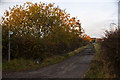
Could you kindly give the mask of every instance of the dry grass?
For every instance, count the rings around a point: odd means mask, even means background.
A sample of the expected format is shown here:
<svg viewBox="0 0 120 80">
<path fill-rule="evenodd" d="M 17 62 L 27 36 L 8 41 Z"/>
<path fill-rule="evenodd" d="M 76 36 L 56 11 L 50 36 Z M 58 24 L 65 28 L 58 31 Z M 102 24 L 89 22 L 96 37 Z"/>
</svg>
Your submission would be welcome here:
<svg viewBox="0 0 120 80">
<path fill-rule="evenodd" d="M 50 57 L 47 58 L 43 60 L 43 62 L 39 64 L 34 63 L 34 61 L 29 59 L 30 60 L 26 60 L 22 58 L 20 59 L 16 59 L 10 61 L 12 62 L 4 61 L 2 63 L 2 70 L 5 71 L 21 71 L 35 69 L 42 67 L 43 67 L 53 64 L 60 62 L 69 58 L 73 56 L 78 53 L 86 47 L 88 46 L 84 46 L 82 47 L 77 49 L 67 54 L 57 55 Z"/>
<path fill-rule="evenodd" d="M 99 44 L 95 44 L 94 47 L 95 45 L 95 49 L 96 53 L 92 62 L 91 61 L 91 66 L 89 70 L 85 76 L 85 78 L 105 78 L 105 74 L 103 70 L 103 64 L 101 60 L 100 59 L 99 54 L 100 56 L 100 50 L 99 52 L 100 46 Z"/>
</svg>

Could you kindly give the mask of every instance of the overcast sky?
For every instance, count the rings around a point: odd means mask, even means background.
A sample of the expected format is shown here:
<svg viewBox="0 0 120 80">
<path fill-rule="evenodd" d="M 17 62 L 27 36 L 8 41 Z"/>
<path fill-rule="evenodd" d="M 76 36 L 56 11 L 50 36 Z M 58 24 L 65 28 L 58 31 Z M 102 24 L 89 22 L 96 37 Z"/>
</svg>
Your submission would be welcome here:
<svg viewBox="0 0 120 80">
<path fill-rule="evenodd" d="M 97 1 L 99 0 L 0 0 L 0 18 L 2 17 L 5 11 L 9 9 L 9 7 L 12 7 L 17 4 L 19 5 L 24 3 L 25 2 L 30 1 L 28 2 L 33 2 L 33 3 L 37 2 L 39 3 L 41 1 L 41 2 L 50 3 L 55 3 L 55 6 L 59 5 L 58 6 L 62 9 L 66 9 L 66 12 L 71 14 L 71 17 L 76 17 L 77 15 L 77 18 L 81 21 L 82 25 L 82 26 L 84 29 L 87 35 L 89 35 L 91 37 L 102 37 L 105 35 L 103 34 L 104 30 L 111 28 L 110 27 L 110 23 L 114 23 L 113 22 L 117 24 L 118 20 L 118 0 L 101 0 Z"/>
</svg>

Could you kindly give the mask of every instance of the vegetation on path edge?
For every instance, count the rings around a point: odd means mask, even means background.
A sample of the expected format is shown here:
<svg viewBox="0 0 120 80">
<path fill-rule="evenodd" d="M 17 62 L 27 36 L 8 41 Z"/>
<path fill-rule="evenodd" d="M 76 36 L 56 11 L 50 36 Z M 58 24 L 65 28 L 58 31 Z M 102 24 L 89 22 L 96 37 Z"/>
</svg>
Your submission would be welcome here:
<svg viewBox="0 0 120 80">
<path fill-rule="evenodd" d="M 73 56 L 81 51 L 89 45 L 85 45 L 87 46 L 84 46 L 73 51 L 66 54 L 59 55 L 55 55 L 51 57 L 49 57 L 43 60 L 44 61 L 39 64 L 35 63 L 34 62 L 32 59 L 25 60 L 27 59 L 20 58 L 22 59 L 17 59 L 11 60 L 11 62 L 10 63 L 6 61 L 3 61 L 2 66 L 3 70 L 2 68 L 3 72 L 19 71 L 31 70 L 36 69 L 47 66 L 53 64 L 60 62 L 69 58 Z"/>
</svg>

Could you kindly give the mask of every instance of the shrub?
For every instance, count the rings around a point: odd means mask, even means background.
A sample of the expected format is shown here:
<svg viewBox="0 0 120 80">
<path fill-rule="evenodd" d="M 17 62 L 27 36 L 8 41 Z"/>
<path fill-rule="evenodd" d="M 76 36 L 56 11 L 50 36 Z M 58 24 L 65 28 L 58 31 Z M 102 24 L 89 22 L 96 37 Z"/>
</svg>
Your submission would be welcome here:
<svg viewBox="0 0 120 80">
<path fill-rule="evenodd" d="M 68 14 L 64 11 L 66 10 L 62 10 L 58 7 L 54 7 L 54 4 L 48 3 L 50 4 L 41 3 L 41 1 L 38 5 L 38 3 L 33 4 L 33 3 L 28 2 L 23 5 L 18 6 L 18 5 L 15 6 L 11 9 L 10 10 L 5 12 L 5 16 L 2 17 L 2 48 L 3 53 L 2 56 L 4 57 L 2 58 L 7 60 L 8 52 L 8 32 L 11 31 L 15 33 L 12 35 L 11 36 L 11 55 L 12 59 L 19 58 L 23 58 L 27 59 L 32 58 L 32 59 L 37 58 L 44 58 L 48 56 L 61 54 L 64 53 L 68 52 L 82 46 L 82 43 L 84 43 L 84 40 L 79 37 L 78 36 L 82 34 L 82 30 L 80 22 L 74 17 L 70 18 L 70 14 Z"/>
<path fill-rule="evenodd" d="M 106 31 L 106 37 L 102 39 L 104 40 L 101 42 L 101 57 L 105 66 L 107 71 L 111 74 L 116 74 L 117 78 L 118 77 L 120 76 L 120 68 L 119 70 L 120 66 L 120 42 L 119 44 L 120 40 L 120 29 L 119 29 L 115 31 Z"/>
</svg>

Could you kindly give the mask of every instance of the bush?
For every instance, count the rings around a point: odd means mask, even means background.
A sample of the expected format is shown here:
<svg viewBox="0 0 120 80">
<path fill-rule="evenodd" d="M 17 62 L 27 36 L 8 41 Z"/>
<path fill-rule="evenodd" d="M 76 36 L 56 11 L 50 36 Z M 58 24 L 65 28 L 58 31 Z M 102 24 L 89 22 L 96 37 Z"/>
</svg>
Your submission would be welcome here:
<svg viewBox="0 0 120 80">
<path fill-rule="evenodd" d="M 80 22 L 74 17 L 70 18 L 70 14 L 68 14 L 64 11 L 66 10 L 62 10 L 58 7 L 54 7 L 54 4 L 48 3 L 50 4 L 41 3 L 41 1 L 38 5 L 38 3 L 33 4 L 33 3 L 28 2 L 23 5 L 17 6 L 19 5 L 14 6 L 13 8 L 8 11 L 5 12 L 5 16 L 2 17 L 2 52 L 3 59 L 7 60 L 8 54 L 8 32 L 11 31 L 15 33 L 12 35 L 11 36 L 11 59 L 20 58 L 30 59 L 31 57 L 32 59 L 39 58 L 44 58 L 52 55 L 56 55 L 64 53 L 66 53 L 79 47 L 83 45 L 85 42 L 82 38 L 78 37 L 78 36 L 82 34 L 82 30 Z"/>
<path fill-rule="evenodd" d="M 101 57 L 106 68 L 106 71 L 110 73 L 110 74 L 114 74 L 118 77 L 120 77 L 120 68 L 119 70 L 120 66 L 120 42 L 119 44 L 120 40 L 120 29 L 117 30 L 113 32 L 114 31 L 106 31 L 106 37 L 102 39 L 104 40 L 101 42 Z"/>
</svg>

